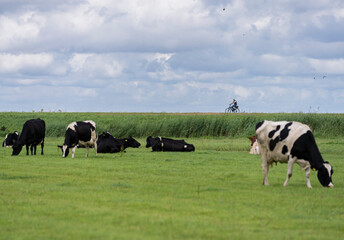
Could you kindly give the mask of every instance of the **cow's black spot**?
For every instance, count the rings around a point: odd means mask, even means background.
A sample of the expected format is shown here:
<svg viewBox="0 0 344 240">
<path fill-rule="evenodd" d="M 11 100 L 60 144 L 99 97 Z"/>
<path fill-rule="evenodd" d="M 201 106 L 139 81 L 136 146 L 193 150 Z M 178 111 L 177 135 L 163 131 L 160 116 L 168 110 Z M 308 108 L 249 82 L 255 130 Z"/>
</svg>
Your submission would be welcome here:
<svg viewBox="0 0 344 240">
<path fill-rule="evenodd" d="M 286 154 L 288 152 L 288 148 L 285 144 L 282 149 L 282 154 Z"/>
<path fill-rule="evenodd" d="M 271 139 L 269 143 L 269 147 L 271 151 L 273 151 L 279 141 L 279 136 L 274 139 Z"/>
<path fill-rule="evenodd" d="M 269 138 L 272 138 L 276 132 L 280 129 L 280 125 L 278 125 L 275 130 L 270 131 L 268 135 Z"/>
<path fill-rule="evenodd" d="M 290 123 L 287 123 L 282 131 L 281 130 L 280 137 L 280 141 L 282 141 L 288 137 L 290 130 L 291 129 L 287 129 L 292 125 L 292 122 L 288 122 Z"/>
<path fill-rule="evenodd" d="M 292 124 L 292 122 L 288 122 L 282 130 L 281 129 L 280 135 L 279 135 L 275 138 L 270 140 L 269 147 L 272 152 L 276 146 L 278 142 L 282 141 L 288 137 L 290 129 L 288 129 Z M 271 131 L 268 136 L 270 137 L 268 138 L 272 138 L 275 133 L 276 132 L 280 129 L 280 125 L 278 125 L 276 129 L 276 130 Z"/>
<path fill-rule="evenodd" d="M 292 156 L 293 157 L 297 157 L 298 159 L 302 159 L 307 160 L 311 164 L 311 168 L 315 168 L 317 170 L 323 166 L 324 161 L 317 146 L 313 135 L 311 131 L 307 131 L 306 133 L 301 135 L 294 143 L 290 152 Z"/>
<path fill-rule="evenodd" d="M 265 121 L 262 121 L 256 124 L 256 130 L 262 126 L 264 122 Z"/>
</svg>

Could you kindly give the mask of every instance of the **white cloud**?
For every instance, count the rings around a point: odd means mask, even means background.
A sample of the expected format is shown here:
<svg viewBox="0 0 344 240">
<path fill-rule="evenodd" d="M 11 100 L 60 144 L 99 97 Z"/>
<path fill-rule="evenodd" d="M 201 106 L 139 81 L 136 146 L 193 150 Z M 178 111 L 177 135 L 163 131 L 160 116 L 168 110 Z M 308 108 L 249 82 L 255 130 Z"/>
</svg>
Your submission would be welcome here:
<svg viewBox="0 0 344 240">
<path fill-rule="evenodd" d="M 244 99 L 250 97 L 252 93 L 251 90 L 250 90 L 247 88 L 240 86 L 238 86 L 234 88 L 234 94 L 240 98 Z"/>
<path fill-rule="evenodd" d="M 13 15 L 9 16 L 3 16 L 5 15 L 0 16 L 0 49 L 4 50 L 7 48 L 11 48 L 13 44 L 14 46 L 20 42 L 30 41 L 34 40 L 39 36 L 41 28 L 43 28 L 46 22 L 45 17 L 35 12 L 29 11 L 30 12 L 25 12 L 17 16 Z"/>
<path fill-rule="evenodd" d="M 8 53 L 1 53 L 0 56 L 0 72 L 3 73 L 8 73 L 21 71 L 29 69 L 42 69 L 46 67 L 52 63 L 53 61 L 53 56 L 47 53 L 31 54 L 20 54 L 16 55 Z"/>
<path fill-rule="evenodd" d="M 54 20 L 60 19 L 64 25 L 68 24 L 70 28 L 65 31 L 72 31 L 76 33 L 88 33 L 102 26 L 104 22 L 104 17 L 100 13 L 101 9 L 97 8 L 94 8 L 88 4 L 82 4 L 76 6 L 68 11 L 60 12 L 55 12 L 53 16 Z"/>
<path fill-rule="evenodd" d="M 343 69 L 344 63 L 344 58 L 339 58 L 341 59 L 309 59 L 310 64 L 316 71 L 316 72 L 325 74 L 344 74 L 344 67 Z"/>
<path fill-rule="evenodd" d="M 70 58 L 68 62 L 72 70 L 72 71 L 77 72 L 82 71 L 84 67 L 84 65 L 87 59 L 88 58 L 92 56 L 92 54 L 86 54 L 78 53 L 74 53 L 72 57 Z"/>
<path fill-rule="evenodd" d="M 71 68 L 72 72 L 75 72 L 81 74 L 85 74 L 89 77 L 103 77 L 114 78 L 119 77 L 122 73 L 123 67 L 121 63 L 117 59 L 115 55 L 109 54 L 94 54 L 84 53 L 86 54 L 75 53 L 68 61 L 68 63 Z"/>
</svg>

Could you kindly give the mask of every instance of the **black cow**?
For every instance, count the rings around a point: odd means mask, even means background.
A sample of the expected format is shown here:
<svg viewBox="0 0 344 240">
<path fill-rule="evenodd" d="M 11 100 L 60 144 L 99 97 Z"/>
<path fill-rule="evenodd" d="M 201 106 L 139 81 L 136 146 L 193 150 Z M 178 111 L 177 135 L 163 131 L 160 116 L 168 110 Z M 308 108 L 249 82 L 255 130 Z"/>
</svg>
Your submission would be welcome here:
<svg viewBox="0 0 344 240">
<path fill-rule="evenodd" d="M 17 131 L 14 132 L 6 135 L 4 142 L 2 144 L 3 147 L 12 147 L 14 142 L 17 141 L 18 141 L 19 135 Z"/>
<path fill-rule="evenodd" d="M 31 155 L 33 155 L 33 149 L 34 151 L 34 155 L 36 155 L 36 151 L 37 145 L 41 144 L 41 154 L 43 155 L 44 144 L 45 132 L 45 122 L 39 118 L 35 119 L 33 119 L 29 120 L 24 123 L 22 131 L 19 137 L 18 141 L 14 142 L 12 155 L 18 155 L 21 151 L 23 146 L 26 145 L 27 155 L 29 155 L 29 147 L 30 145 Z"/>
<path fill-rule="evenodd" d="M 132 137 L 119 139 L 114 138 L 111 134 L 107 132 L 103 132 L 98 138 L 97 143 L 97 152 L 100 153 L 116 153 L 122 151 L 127 148 L 130 147 L 136 148 L 140 147 L 141 144 Z"/>
<path fill-rule="evenodd" d="M 311 188 L 310 179 L 310 170 L 313 169 L 319 172 L 317 175 L 320 182 L 324 187 L 334 187 L 332 180 L 333 169 L 329 163 L 324 161 L 317 146 L 313 135 L 310 129 L 307 125 L 297 122 L 292 122 L 282 121 L 278 122 L 266 121 L 261 121 L 256 126 L 256 134 L 257 136 L 259 149 L 262 161 L 262 168 L 264 176 L 263 185 L 269 185 L 267 177 L 268 177 L 269 166 L 275 162 L 288 163 L 287 178 L 284 183 L 286 187 L 293 172 L 293 164 L 297 162 L 304 171 L 305 169 L 306 177 L 306 184 L 308 188 Z"/>
<path fill-rule="evenodd" d="M 152 147 L 152 151 L 159 151 L 188 152 L 195 151 L 195 149 L 194 145 L 186 143 L 184 140 L 178 140 L 167 138 L 158 137 L 154 138 L 150 136 L 146 138 L 146 148 Z"/>
<path fill-rule="evenodd" d="M 67 157 L 69 153 L 69 148 L 72 148 L 72 158 L 74 158 L 74 156 L 75 150 L 78 145 L 87 147 L 86 148 L 86 155 L 84 156 L 88 157 L 89 146 L 90 147 L 94 147 L 96 156 L 97 154 L 97 142 L 96 125 L 94 121 L 89 120 L 87 121 L 83 121 L 73 122 L 68 125 L 65 135 L 65 140 L 63 146 L 57 146 L 61 148 L 63 153 L 61 157 Z"/>
</svg>

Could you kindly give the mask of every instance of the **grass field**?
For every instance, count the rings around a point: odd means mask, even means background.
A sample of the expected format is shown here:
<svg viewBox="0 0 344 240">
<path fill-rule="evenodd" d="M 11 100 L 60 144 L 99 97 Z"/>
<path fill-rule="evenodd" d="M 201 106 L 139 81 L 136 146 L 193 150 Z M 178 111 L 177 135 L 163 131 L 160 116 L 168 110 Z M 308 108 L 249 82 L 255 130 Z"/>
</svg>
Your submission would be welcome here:
<svg viewBox="0 0 344 240">
<path fill-rule="evenodd" d="M 315 171 L 311 173 L 312 190 L 306 188 L 304 172 L 296 165 L 288 187 L 283 187 L 287 169 L 287 164 L 272 167 L 269 176 L 270 186 L 262 186 L 263 177 L 258 156 L 248 154 L 250 144 L 248 139 L 243 137 L 202 137 L 185 139 L 196 146 L 196 151 L 191 153 L 157 153 L 145 148 L 145 138 L 138 138 L 142 145 L 139 149 L 128 148 L 125 154 L 100 154 L 96 157 L 92 148 L 88 159 L 84 157 L 85 149 L 77 149 L 75 158 L 63 159 L 55 146 L 63 142 L 63 138 L 47 137 L 44 156 L 26 156 L 23 150 L 19 156 L 11 157 L 11 149 L 1 148 L 0 159 L 0 239 L 190 239 L 342 239 L 344 235 L 344 163 L 343 159 L 344 141 L 342 137 L 316 138 L 324 159 L 329 161 L 334 168 L 334 189 L 324 189 L 317 180 Z"/>
</svg>

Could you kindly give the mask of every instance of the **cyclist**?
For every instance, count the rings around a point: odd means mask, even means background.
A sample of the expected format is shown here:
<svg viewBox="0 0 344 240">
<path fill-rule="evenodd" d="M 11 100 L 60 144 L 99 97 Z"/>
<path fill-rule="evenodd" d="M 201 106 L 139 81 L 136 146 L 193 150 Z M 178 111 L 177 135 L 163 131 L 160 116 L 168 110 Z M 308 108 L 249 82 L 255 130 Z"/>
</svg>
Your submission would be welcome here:
<svg viewBox="0 0 344 240">
<path fill-rule="evenodd" d="M 229 108 L 233 109 L 231 110 L 233 111 L 238 108 L 237 102 L 236 99 L 233 99 L 233 102 L 229 104 Z"/>
</svg>

